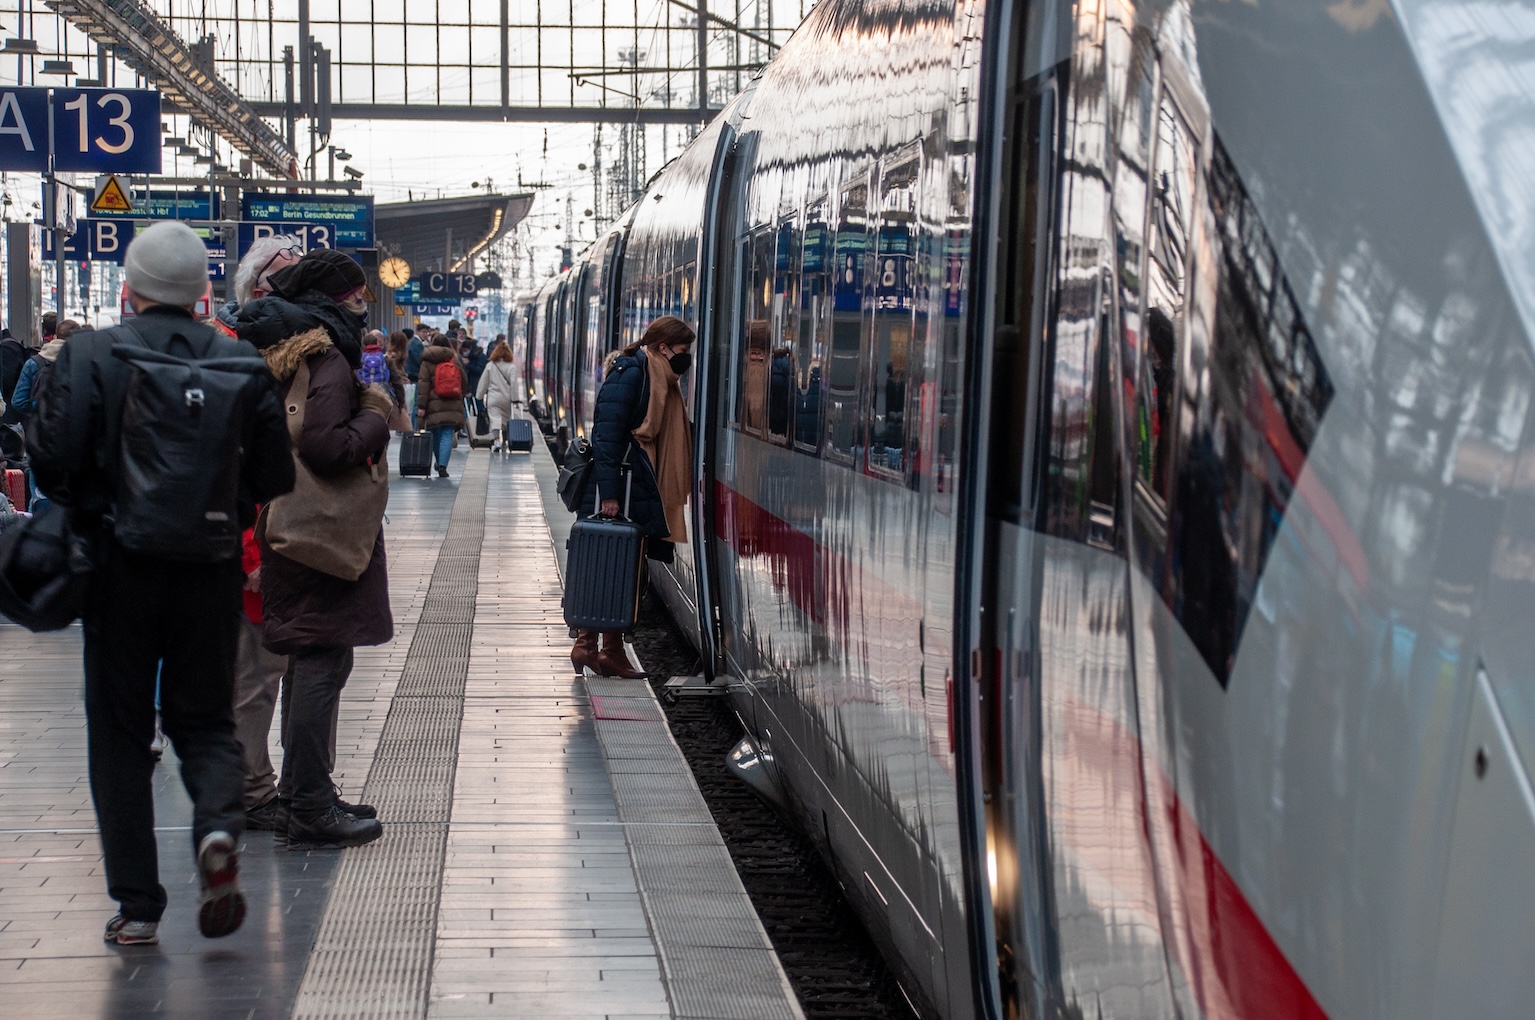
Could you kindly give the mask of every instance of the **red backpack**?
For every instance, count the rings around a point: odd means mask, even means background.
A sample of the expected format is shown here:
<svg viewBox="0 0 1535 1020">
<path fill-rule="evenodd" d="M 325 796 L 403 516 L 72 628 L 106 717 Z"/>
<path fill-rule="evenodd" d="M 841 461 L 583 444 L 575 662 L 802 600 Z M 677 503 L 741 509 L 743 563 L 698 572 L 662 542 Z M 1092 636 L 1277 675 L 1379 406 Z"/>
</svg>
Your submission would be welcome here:
<svg viewBox="0 0 1535 1020">
<path fill-rule="evenodd" d="M 463 399 L 462 375 L 451 359 L 439 363 L 434 370 L 432 387 L 434 396 L 445 399 Z"/>
</svg>

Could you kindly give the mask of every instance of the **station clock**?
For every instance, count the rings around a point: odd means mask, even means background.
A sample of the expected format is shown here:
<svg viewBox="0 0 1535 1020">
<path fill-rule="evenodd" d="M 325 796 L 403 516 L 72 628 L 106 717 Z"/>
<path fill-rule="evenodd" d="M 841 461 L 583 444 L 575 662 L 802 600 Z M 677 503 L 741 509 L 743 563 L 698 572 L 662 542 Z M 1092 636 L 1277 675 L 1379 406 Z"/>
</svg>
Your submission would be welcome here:
<svg viewBox="0 0 1535 1020">
<path fill-rule="evenodd" d="M 411 268 L 408 262 L 402 258 L 396 256 L 384 260 L 379 266 L 379 278 L 384 285 L 393 288 L 405 287 L 409 283 L 411 276 Z"/>
</svg>

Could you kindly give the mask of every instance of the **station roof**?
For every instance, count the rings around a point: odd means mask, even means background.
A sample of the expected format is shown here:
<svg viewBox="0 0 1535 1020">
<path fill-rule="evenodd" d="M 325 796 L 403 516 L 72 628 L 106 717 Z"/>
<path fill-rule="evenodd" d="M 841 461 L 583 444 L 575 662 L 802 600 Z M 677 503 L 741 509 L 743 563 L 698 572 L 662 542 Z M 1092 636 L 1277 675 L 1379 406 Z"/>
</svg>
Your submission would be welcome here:
<svg viewBox="0 0 1535 1020">
<path fill-rule="evenodd" d="M 529 213 L 533 200 L 533 194 L 490 195 L 382 204 L 375 207 L 376 230 L 381 257 L 398 253 L 416 270 L 441 268 L 452 271 L 467 263 L 467 256 L 481 254 L 490 244 L 510 231 Z M 444 267 L 444 258 L 451 253 L 451 261 Z"/>
</svg>

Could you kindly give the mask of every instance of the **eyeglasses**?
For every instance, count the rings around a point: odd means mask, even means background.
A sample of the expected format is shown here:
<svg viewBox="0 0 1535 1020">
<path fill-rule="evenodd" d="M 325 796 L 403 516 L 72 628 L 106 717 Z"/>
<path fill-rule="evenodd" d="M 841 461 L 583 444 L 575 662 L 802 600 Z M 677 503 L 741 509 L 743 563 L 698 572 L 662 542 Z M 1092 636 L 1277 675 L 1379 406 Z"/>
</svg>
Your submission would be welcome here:
<svg viewBox="0 0 1535 1020">
<path fill-rule="evenodd" d="M 291 256 L 296 259 L 302 258 L 304 251 L 299 245 L 290 245 L 279 250 L 272 255 L 256 274 L 254 278 L 258 283 L 264 280 L 266 273 L 277 260 L 286 256 Z"/>
</svg>

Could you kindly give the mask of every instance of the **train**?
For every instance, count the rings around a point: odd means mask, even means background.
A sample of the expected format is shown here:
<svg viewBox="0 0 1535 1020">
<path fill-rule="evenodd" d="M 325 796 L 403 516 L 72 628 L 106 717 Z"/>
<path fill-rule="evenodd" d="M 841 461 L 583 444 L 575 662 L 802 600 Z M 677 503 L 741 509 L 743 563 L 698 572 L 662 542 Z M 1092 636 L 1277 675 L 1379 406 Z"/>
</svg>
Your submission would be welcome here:
<svg viewBox="0 0 1535 1020">
<path fill-rule="evenodd" d="M 788 42 L 572 266 L 520 300 L 514 332 L 531 410 L 559 446 L 589 433 L 605 358 L 663 313 L 684 317 L 699 334 L 687 393 L 697 455 L 687 543 L 651 579 L 746 726 L 734 765 L 778 799 L 831 863 L 919 1015 L 938 1018 L 1457 1017 L 1527 1015 L 1535 996 L 1535 680 L 1535 361 L 1535 239 L 1528 168 L 1535 101 L 1518 59 L 1529 30 L 1488 7 L 1444 2 L 1196 3 L 1186 0 L 821 0 Z"/>
</svg>

